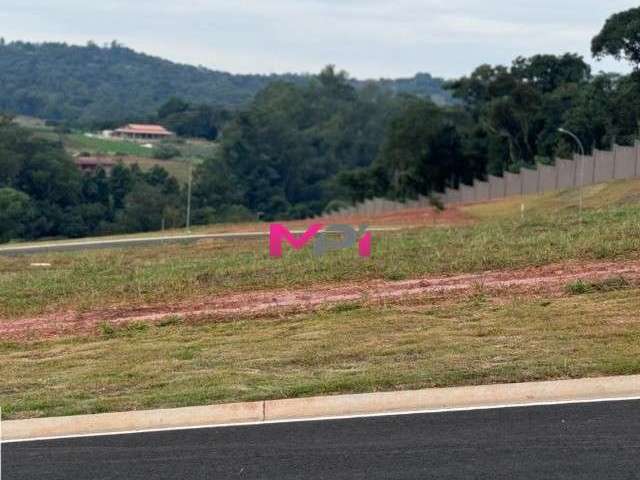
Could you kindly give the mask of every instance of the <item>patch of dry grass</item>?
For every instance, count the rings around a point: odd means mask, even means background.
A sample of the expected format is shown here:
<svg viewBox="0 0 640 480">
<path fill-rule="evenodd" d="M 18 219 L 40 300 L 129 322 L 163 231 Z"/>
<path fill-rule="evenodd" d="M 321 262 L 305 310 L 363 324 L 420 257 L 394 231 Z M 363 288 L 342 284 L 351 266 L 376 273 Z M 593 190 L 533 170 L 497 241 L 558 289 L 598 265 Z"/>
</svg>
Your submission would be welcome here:
<svg viewBox="0 0 640 480">
<path fill-rule="evenodd" d="M 3 368 L 0 398 L 5 416 L 11 418 L 75 414 L 326 394 L 535 380 L 640 373 L 640 324 L 636 321 L 640 305 L 640 289 L 629 289 L 551 298 L 509 298 L 475 294 L 463 301 L 439 303 L 413 301 L 410 305 L 392 304 L 374 308 L 350 304 L 315 314 L 263 320 L 244 320 L 231 323 L 188 325 L 178 318 L 159 326 L 135 325 L 125 328 L 104 330 L 100 337 L 60 339 L 26 344 L 0 344 Z"/>
</svg>

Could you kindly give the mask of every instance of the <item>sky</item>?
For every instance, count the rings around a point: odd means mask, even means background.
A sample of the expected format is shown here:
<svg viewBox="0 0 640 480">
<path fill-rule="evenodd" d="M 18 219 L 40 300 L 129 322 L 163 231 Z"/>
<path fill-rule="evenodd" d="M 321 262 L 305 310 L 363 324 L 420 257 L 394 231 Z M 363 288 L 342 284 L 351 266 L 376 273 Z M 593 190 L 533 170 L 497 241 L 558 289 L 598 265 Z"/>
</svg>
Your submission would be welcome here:
<svg viewBox="0 0 640 480">
<path fill-rule="evenodd" d="M 611 14 L 637 6 L 637 2 L 627 0 L 261 0 L 1 0 L 0 33 L 6 40 L 59 41 L 85 45 L 90 40 L 100 44 L 116 40 L 136 50 L 177 61 L 237 73 L 319 72 L 326 64 L 334 64 L 357 78 L 392 78 L 413 76 L 417 72 L 428 72 L 436 76 L 452 78 L 468 74 L 479 64 L 509 64 L 517 55 L 580 53 L 597 70 L 629 72 L 628 64 L 614 60 L 594 61 L 590 55 L 590 41 Z"/>
</svg>

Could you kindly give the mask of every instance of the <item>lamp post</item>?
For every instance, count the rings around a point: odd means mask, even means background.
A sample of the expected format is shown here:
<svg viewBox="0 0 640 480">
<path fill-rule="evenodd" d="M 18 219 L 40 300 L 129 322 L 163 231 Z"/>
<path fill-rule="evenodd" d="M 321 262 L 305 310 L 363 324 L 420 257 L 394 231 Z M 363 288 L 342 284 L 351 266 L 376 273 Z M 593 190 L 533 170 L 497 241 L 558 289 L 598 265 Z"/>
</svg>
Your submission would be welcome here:
<svg viewBox="0 0 640 480">
<path fill-rule="evenodd" d="M 585 151 L 582 143 L 577 135 L 566 129 L 562 128 L 558 128 L 558 132 L 565 134 L 571 137 L 578 145 L 581 153 L 580 170 L 579 198 L 579 217 L 582 221 L 583 197 L 584 171 L 584 161 Z"/>
</svg>

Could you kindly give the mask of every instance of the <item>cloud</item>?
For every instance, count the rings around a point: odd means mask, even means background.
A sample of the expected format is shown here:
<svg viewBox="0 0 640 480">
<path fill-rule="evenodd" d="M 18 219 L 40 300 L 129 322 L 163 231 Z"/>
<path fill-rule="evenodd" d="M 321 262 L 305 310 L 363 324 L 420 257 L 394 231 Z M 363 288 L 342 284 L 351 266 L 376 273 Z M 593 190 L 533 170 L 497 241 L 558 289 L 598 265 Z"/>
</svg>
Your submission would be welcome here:
<svg viewBox="0 0 640 480">
<path fill-rule="evenodd" d="M 4 0 L 3 35 L 10 39 L 65 40 L 74 43 L 84 43 L 88 40 L 103 42 L 117 39 L 134 48 L 175 60 L 237 72 L 317 71 L 328 63 L 334 63 L 360 77 L 411 75 L 419 70 L 449 77 L 467 73 L 480 63 L 508 63 L 517 55 L 574 51 L 588 58 L 590 40 L 611 13 L 635 6 L 632 0 L 567 0 L 563 1 L 477 0 L 311 0 L 170 0 L 103 0 L 96 2 L 73 0 Z M 625 69 L 623 64 L 604 63 L 607 68 Z"/>
</svg>

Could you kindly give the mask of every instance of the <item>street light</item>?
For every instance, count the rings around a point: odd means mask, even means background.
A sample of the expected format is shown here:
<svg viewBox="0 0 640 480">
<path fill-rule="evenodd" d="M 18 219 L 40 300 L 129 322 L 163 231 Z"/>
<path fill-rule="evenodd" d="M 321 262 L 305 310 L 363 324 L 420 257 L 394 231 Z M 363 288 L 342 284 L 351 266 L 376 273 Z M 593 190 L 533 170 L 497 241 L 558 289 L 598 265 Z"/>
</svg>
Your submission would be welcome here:
<svg viewBox="0 0 640 480">
<path fill-rule="evenodd" d="M 558 132 L 565 134 L 571 137 L 579 146 L 582 157 L 580 163 L 580 173 L 579 196 L 579 214 L 580 220 L 582 220 L 583 198 L 584 169 L 584 163 L 585 151 L 582 143 L 577 135 L 566 129 L 562 128 L 558 128 Z"/>
</svg>

